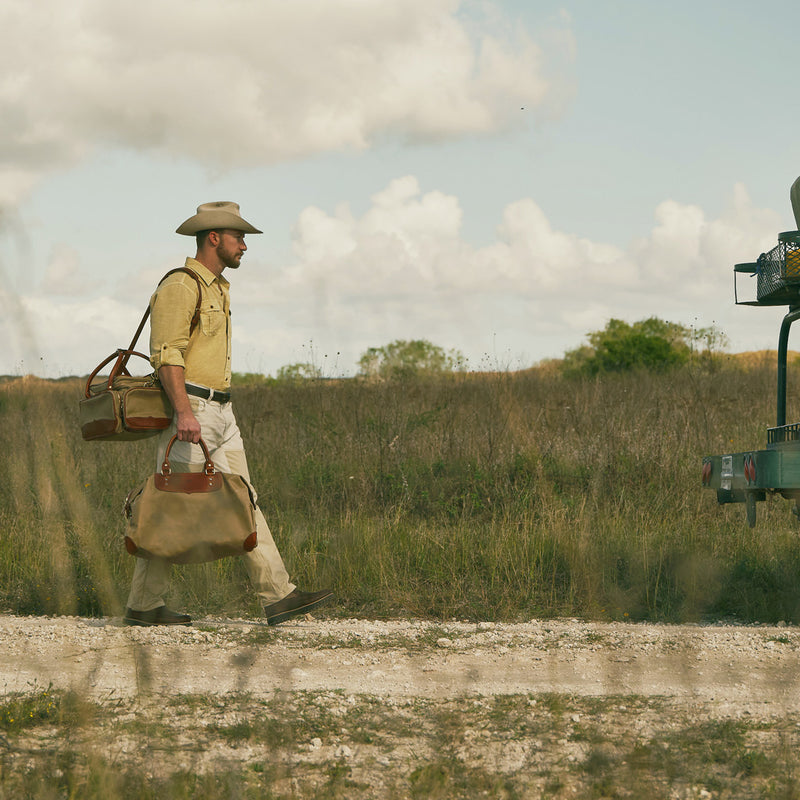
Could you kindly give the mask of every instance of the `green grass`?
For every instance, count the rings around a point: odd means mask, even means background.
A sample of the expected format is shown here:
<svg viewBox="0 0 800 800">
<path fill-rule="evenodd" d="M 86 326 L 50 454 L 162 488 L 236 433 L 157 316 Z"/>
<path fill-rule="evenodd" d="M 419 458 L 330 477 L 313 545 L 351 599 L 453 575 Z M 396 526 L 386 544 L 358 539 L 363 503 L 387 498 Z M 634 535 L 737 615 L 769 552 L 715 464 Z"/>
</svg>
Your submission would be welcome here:
<svg viewBox="0 0 800 800">
<path fill-rule="evenodd" d="M 787 501 L 775 497 L 760 505 L 757 529 L 747 529 L 742 506 L 718 507 L 713 494 L 699 485 L 702 455 L 765 446 L 765 428 L 774 423 L 774 369 L 766 365 L 742 369 L 733 360 L 707 369 L 692 364 L 665 375 L 644 373 L 569 380 L 543 368 L 520 373 L 462 374 L 402 382 L 368 383 L 360 380 L 275 382 L 237 388 L 235 405 L 260 503 L 295 581 L 303 587 L 334 585 L 339 602 L 325 613 L 383 618 L 410 615 L 437 619 L 512 620 L 565 615 L 599 619 L 685 621 L 723 618 L 763 622 L 800 621 L 798 525 Z M 20 614 L 114 615 L 123 609 L 133 563 L 122 547 L 124 496 L 153 469 L 153 443 L 84 443 L 76 423 L 80 382 L 32 380 L 0 383 L 0 445 L 5 455 L 0 470 L 0 608 Z M 194 613 L 257 614 L 259 609 L 236 559 L 176 569 L 171 602 Z"/>
<path fill-rule="evenodd" d="M 68 707 L 70 703 L 64 703 L 62 694 L 53 691 L 51 686 L 47 689 L 27 694 L 18 694 L 5 697 L 0 707 L 0 731 L 7 733 L 15 733 L 25 729 L 47 723 L 56 723 L 62 715 L 62 707 Z"/>
<path fill-rule="evenodd" d="M 235 693 L 222 698 L 198 695 L 175 696 L 165 704 L 158 699 L 80 701 L 73 695 L 49 691 L 9 697 L 2 711 L 22 709 L 35 712 L 25 725 L 6 728 L 0 737 L 0 798 L 111 800 L 134 798 L 202 799 L 233 798 L 347 798 L 351 800 L 407 798 L 647 797 L 659 800 L 676 797 L 799 798 L 798 715 L 765 720 L 707 716 L 698 701 L 686 706 L 668 698 L 632 696 L 586 698 L 554 694 L 468 695 L 446 699 L 388 699 L 335 692 L 282 692 L 266 699 Z M 45 703 L 55 708 L 37 716 Z"/>
</svg>

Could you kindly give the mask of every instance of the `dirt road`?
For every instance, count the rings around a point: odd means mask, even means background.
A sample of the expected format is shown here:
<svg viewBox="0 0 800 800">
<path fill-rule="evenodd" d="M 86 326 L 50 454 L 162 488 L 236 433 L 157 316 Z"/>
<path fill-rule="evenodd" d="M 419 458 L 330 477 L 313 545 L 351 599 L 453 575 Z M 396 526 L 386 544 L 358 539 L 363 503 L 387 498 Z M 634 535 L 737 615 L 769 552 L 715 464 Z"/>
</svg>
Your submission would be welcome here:
<svg viewBox="0 0 800 800">
<path fill-rule="evenodd" d="M 192 628 L 122 628 L 120 619 L 34 618 L 0 616 L 0 688 L 3 692 L 24 691 L 35 685 L 79 689 L 92 695 L 117 695 L 246 692 L 265 697 L 278 690 L 335 690 L 368 695 L 443 698 L 468 694 L 485 695 L 554 692 L 581 696 L 632 695 L 690 698 L 714 704 L 721 711 L 763 715 L 800 710 L 798 658 L 800 631 L 794 627 L 684 626 L 581 622 L 576 620 L 536 621 L 520 624 L 305 619 L 273 628 L 249 620 L 199 619 Z"/>
<path fill-rule="evenodd" d="M 796 797 L 800 767 L 800 695 L 797 670 L 800 629 L 786 626 L 680 626 L 581 622 L 576 620 L 536 621 L 520 624 L 305 619 L 271 628 L 256 620 L 203 619 L 190 628 L 126 628 L 120 620 L 0 616 L 0 716 L 8 736 L 0 735 L 0 793 L 23 797 L 31 780 L 65 787 L 63 796 L 101 774 L 106 782 L 126 781 L 126 796 L 162 795 L 171 780 L 191 781 L 195 797 L 243 796 L 345 798 L 602 797 L 703 798 Z M 67 691 L 57 709 L 50 688 Z"/>
</svg>

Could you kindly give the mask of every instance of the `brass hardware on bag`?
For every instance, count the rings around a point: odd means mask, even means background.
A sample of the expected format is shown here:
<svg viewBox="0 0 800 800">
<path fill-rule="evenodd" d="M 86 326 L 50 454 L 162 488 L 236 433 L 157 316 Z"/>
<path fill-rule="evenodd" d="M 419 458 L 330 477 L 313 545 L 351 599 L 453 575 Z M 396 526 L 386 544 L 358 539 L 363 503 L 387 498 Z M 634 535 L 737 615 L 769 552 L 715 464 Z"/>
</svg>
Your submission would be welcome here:
<svg viewBox="0 0 800 800">
<path fill-rule="evenodd" d="M 169 460 L 170 451 L 178 438 L 176 433 L 167 445 L 160 473 L 155 475 L 156 486 L 163 491 L 184 492 L 191 493 L 216 491 L 221 485 L 221 478 L 215 467 L 206 444 L 202 438 L 197 442 L 203 449 L 205 458 L 204 471 L 191 473 L 177 473 L 173 475 Z"/>
</svg>

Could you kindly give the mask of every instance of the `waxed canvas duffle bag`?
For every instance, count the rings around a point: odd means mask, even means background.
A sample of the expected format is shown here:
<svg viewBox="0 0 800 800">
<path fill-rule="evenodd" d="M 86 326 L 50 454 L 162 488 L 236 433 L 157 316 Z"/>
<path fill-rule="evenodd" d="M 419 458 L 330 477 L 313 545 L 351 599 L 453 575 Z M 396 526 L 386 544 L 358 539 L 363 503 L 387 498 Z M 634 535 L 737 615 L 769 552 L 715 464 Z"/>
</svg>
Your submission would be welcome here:
<svg viewBox="0 0 800 800">
<path fill-rule="evenodd" d="M 139 352 L 119 350 L 99 365 L 87 381 L 84 397 L 79 403 L 81 433 L 84 440 L 115 440 L 120 441 L 144 438 L 155 435 L 169 426 L 173 415 L 173 409 L 154 372 L 144 377 L 131 376 L 126 369 L 127 360 L 132 356 L 148 358 Z M 98 382 L 92 382 L 98 371 L 116 357 L 117 360 L 109 377 Z M 120 374 L 121 369 L 125 369 L 125 374 Z"/>
<path fill-rule="evenodd" d="M 255 502 L 251 487 L 241 475 L 216 471 L 204 440 L 199 441 L 205 456 L 203 472 L 173 473 L 168 456 L 178 436 L 173 436 L 168 445 L 160 471 L 149 476 L 145 482 L 130 493 L 125 502 L 125 513 L 128 519 L 125 547 L 130 554 L 142 558 L 158 557 L 179 564 L 207 562 L 252 551 L 257 545 Z"/>
<path fill-rule="evenodd" d="M 149 304 L 127 349 L 118 349 L 98 365 L 88 377 L 83 396 L 79 403 L 80 428 L 83 439 L 89 441 L 122 441 L 144 438 L 155 435 L 169 427 L 173 414 L 173 409 L 155 373 L 143 376 L 132 376 L 128 370 L 128 363 L 132 356 L 140 357 L 149 363 L 148 356 L 134 350 L 137 341 L 150 314 Z M 191 275 L 198 284 L 198 296 L 194 314 L 190 325 L 190 336 L 198 322 L 200 315 L 201 293 L 199 279 L 192 270 L 184 267 L 169 271 L 162 280 L 174 272 L 182 271 Z M 101 369 L 113 361 L 113 365 L 108 376 L 95 381 Z"/>
</svg>

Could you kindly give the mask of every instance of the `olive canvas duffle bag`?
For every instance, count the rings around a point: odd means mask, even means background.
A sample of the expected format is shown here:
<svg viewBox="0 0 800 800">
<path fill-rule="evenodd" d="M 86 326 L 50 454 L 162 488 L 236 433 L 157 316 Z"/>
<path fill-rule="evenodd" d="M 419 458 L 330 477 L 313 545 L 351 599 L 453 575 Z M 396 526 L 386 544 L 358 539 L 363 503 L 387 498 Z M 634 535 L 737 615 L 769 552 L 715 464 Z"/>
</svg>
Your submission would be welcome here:
<svg viewBox="0 0 800 800">
<path fill-rule="evenodd" d="M 98 365 L 88 377 L 83 396 L 79 403 L 80 426 L 83 439 L 89 441 L 121 441 L 145 438 L 159 433 L 169 427 L 173 414 L 173 409 L 155 373 L 143 376 L 132 376 L 128 369 L 128 362 L 133 355 L 149 362 L 148 356 L 134 350 L 137 341 L 150 314 L 149 304 L 128 349 L 118 349 Z M 162 280 L 174 272 L 182 271 L 191 275 L 198 284 L 198 296 L 194 314 L 190 325 L 190 335 L 198 323 L 200 316 L 201 290 L 198 276 L 190 269 L 183 267 L 168 272 Z M 107 378 L 95 381 L 101 369 L 113 361 L 113 365 Z"/>
<path fill-rule="evenodd" d="M 241 475 L 217 471 L 204 441 L 199 439 L 205 458 L 203 472 L 173 473 L 169 461 L 169 453 L 178 436 L 173 436 L 168 445 L 160 471 L 149 476 L 144 483 L 129 494 L 125 502 L 125 513 L 128 519 L 125 547 L 130 554 L 145 559 L 159 557 L 178 564 L 206 562 L 251 551 L 257 546 L 257 539 L 254 495 L 249 484 Z"/>
<path fill-rule="evenodd" d="M 143 377 L 131 376 L 126 367 L 131 356 L 148 358 L 143 354 L 130 350 L 118 350 L 99 365 L 87 381 L 84 398 L 79 403 L 81 433 L 84 440 L 113 440 L 120 441 L 144 438 L 155 435 L 169 426 L 173 415 L 173 409 L 155 373 Z M 96 383 L 92 382 L 98 371 L 113 359 L 117 359 L 108 378 Z"/>
</svg>

